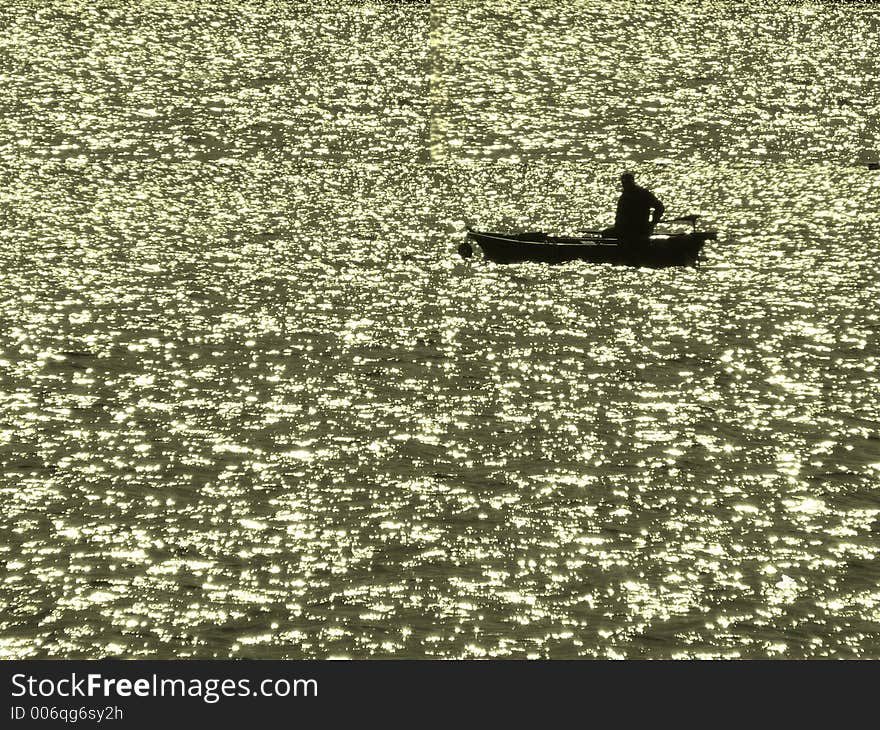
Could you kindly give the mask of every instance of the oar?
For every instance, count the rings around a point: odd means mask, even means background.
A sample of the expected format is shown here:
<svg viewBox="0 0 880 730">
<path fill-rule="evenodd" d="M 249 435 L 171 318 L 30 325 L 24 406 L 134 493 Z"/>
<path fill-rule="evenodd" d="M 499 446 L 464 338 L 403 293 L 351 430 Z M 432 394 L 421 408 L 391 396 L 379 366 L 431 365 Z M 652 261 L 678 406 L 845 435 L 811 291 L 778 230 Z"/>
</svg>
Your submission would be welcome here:
<svg viewBox="0 0 880 730">
<path fill-rule="evenodd" d="M 608 232 L 601 230 L 580 230 L 575 233 L 589 235 L 606 238 L 614 234 L 612 232 Z"/>
<path fill-rule="evenodd" d="M 678 217 L 670 219 L 663 219 L 654 225 L 681 222 L 689 222 L 694 228 L 699 217 L 696 213 Z M 600 236 L 604 236 L 613 235 L 613 231 L 595 230 L 592 229 L 588 230 L 579 230 L 577 233 Z"/>
<path fill-rule="evenodd" d="M 690 223 L 695 229 L 696 223 L 699 217 L 697 214 L 689 214 L 689 215 L 677 217 L 672 219 L 665 219 L 658 222 L 658 223 L 665 223 L 686 222 Z"/>
</svg>

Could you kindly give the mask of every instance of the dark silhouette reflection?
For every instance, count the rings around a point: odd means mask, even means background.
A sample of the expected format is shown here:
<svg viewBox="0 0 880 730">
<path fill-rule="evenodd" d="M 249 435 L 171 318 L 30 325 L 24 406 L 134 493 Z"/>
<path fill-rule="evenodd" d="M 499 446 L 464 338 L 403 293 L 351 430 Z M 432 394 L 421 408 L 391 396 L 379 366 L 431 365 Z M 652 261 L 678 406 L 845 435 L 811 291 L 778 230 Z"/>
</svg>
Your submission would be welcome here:
<svg viewBox="0 0 880 730">
<path fill-rule="evenodd" d="M 636 184 L 633 173 L 625 172 L 620 177 L 622 192 L 618 200 L 614 226 L 603 231 L 603 235 L 617 238 L 623 243 L 636 243 L 646 241 L 661 218 L 665 209 L 661 201 L 647 189 Z"/>
<path fill-rule="evenodd" d="M 880 170 L 880 162 L 869 162 L 868 161 L 867 166 L 869 170 Z"/>
</svg>

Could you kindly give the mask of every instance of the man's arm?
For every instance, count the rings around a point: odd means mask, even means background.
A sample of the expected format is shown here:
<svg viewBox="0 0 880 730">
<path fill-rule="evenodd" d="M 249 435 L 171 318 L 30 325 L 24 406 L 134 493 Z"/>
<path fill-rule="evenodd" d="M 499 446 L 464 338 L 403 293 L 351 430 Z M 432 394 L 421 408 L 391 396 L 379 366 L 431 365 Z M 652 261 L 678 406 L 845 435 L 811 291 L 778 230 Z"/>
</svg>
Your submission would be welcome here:
<svg viewBox="0 0 880 730">
<path fill-rule="evenodd" d="M 651 221 L 651 225 L 655 225 L 660 221 L 665 210 L 664 206 L 662 203 L 655 195 L 651 194 L 651 206 L 653 210 L 653 215 Z"/>
</svg>

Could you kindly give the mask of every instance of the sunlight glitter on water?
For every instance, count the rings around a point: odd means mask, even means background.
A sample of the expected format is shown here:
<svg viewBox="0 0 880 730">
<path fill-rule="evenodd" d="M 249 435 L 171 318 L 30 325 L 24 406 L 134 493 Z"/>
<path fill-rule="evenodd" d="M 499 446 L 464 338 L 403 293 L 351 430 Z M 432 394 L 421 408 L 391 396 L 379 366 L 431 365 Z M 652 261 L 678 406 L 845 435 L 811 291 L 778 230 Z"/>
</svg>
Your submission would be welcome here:
<svg viewBox="0 0 880 730">
<path fill-rule="evenodd" d="M 751 160 L 804 163 L 833 161 L 848 164 L 878 153 L 880 130 L 870 110 L 880 103 L 877 65 L 880 16 L 845 3 L 808 4 L 777 2 L 632 2 L 628 0 L 578 0 L 564 3 L 452 0 L 436 4 L 430 38 L 436 55 L 431 93 L 433 120 L 431 140 L 434 159 L 496 159 L 517 162 L 531 159 L 580 158 L 592 163 L 655 160 L 660 162 L 687 158 L 703 162 Z"/>
<path fill-rule="evenodd" d="M 343 137 L 333 160 L 293 158 L 284 144 L 261 156 L 250 133 L 233 134 L 239 156 L 192 158 L 192 146 L 138 127 L 134 147 L 85 155 L 36 155 L 53 142 L 34 126 L 34 145 L 3 149 L 0 299 L 7 326 L 0 333 L 0 452 L 4 558 L 1 656 L 473 657 L 876 656 L 878 393 L 877 177 L 856 167 L 686 163 L 632 165 L 674 212 L 700 214 L 720 234 L 694 269 L 651 271 L 588 265 L 503 267 L 453 257 L 465 223 L 490 229 L 567 232 L 609 223 L 619 165 L 458 160 L 432 165 L 384 156 L 398 144 L 418 149 L 414 126 L 389 124 Z M 396 47 L 401 32 L 427 36 L 426 16 L 376 20 L 372 43 Z M 222 14 L 200 49 L 232 44 L 233 32 Z M 59 56 L 45 60 L 56 81 L 80 70 L 80 60 Z M 392 76 L 370 99 L 383 110 L 394 87 L 418 95 L 389 69 Z M 363 21 L 344 15 L 338 30 L 303 28 L 336 48 L 338 33 Z M 71 4 L 63 22 L 91 24 L 89 10 Z M 112 114 L 93 122 L 110 135 L 119 121 Z M 326 130 L 298 129 L 317 148 Z M 190 54 L 195 37 L 183 33 L 179 53 Z M 167 151 L 135 160 L 125 149 Z"/>
</svg>

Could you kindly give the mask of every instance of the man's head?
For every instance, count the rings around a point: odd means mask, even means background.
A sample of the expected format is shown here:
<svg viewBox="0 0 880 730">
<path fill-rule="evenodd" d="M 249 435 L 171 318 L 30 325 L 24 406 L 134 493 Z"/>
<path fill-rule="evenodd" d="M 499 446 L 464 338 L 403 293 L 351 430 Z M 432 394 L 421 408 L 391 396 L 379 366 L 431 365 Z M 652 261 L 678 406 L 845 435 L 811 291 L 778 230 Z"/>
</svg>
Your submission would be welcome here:
<svg viewBox="0 0 880 730">
<path fill-rule="evenodd" d="M 635 187 L 635 179 L 633 173 L 629 172 L 624 172 L 620 177 L 621 186 L 625 190 Z"/>
</svg>

